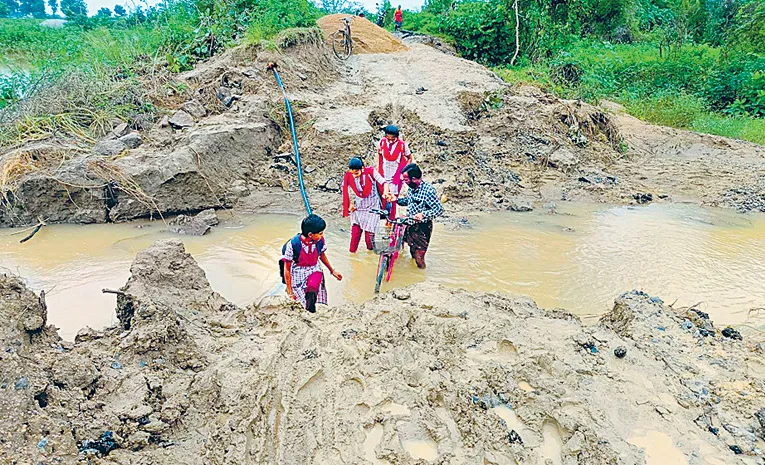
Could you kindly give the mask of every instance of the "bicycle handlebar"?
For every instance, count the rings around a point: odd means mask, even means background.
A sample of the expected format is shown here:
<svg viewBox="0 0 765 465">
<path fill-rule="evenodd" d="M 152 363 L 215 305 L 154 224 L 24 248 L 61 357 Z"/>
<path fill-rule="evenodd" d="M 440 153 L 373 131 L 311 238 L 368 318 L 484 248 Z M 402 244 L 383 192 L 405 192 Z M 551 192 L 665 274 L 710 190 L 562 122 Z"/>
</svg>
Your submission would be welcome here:
<svg viewBox="0 0 765 465">
<path fill-rule="evenodd" d="M 412 225 L 418 222 L 412 218 L 407 217 L 391 218 L 389 216 L 390 212 L 386 210 L 375 209 L 371 209 L 370 212 L 377 214 L 382 218 L 384 218 L 388 221 L 395 224 L 401 224 Z"/>
</svg>

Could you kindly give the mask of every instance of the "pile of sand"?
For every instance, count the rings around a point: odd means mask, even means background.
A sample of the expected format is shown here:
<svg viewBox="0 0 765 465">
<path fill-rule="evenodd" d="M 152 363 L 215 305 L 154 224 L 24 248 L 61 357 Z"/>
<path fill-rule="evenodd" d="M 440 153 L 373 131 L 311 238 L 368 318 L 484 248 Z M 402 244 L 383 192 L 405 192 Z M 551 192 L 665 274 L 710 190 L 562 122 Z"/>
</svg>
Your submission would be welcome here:
<svg viewBox="0 0 765 465">
<path fill-rule="evenodd" d="M 353 53 L 365 54 L 376 53 L 390 53 L 408 50 L 408 47 L 389 33 L 389 32 L 364 18 L 354 16 L 351 25 L 351 33 L 353 40 Z M 345 14 L 335 14 L 325 16 L 317 20 L 317 24 L 323 31 L 328 41 L 333 33 L 344 27 L 342 19 L 350 15 Z"/>
</svg>

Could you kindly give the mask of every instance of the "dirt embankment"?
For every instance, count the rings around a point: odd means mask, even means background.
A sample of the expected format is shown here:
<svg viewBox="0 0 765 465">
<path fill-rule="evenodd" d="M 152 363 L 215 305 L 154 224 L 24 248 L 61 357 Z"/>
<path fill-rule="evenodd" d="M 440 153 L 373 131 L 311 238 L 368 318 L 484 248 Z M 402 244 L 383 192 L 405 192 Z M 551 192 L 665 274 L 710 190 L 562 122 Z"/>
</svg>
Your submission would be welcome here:
<svg viewBox="0 0 765 465">
<path fill-rule="evenodd" d="M 227 302 L 211 289 L 201 269 L 178 241 L 158 242 L 137 256 L 118 301 L 119 326 L 102 331 L 82 330 L 73 345 L 60 340 L 45 322 L 45 302 L 12 276 L 0 276 L 0 315 L 6 323 L 0 334 L 0 432 L 0 463 L 184 463 L 249 464 L 414 463 L 467 464 L 639 464 L 658 454 L 678 464 L 762 464 L 765 424 L 762 346 L 746 333 L 743 340 L 725 337 L 702 312 L 672 310 L 656 298 L 637 292 L 624 293 L 597 326 L 586 327 L 566 312 L 542 310 L 526 298 L 470 293 L 425 284 L 387 294 L 362 305 L 320 310 L 315 316 L 278 303 L 242 309 Z M 613 355 L 616 348 L 626 349 L 623 359 Z"/>
<path fill-rule="evenodd" d="M 38 141 L 1 155 L 0 184 L 4 187 L 0 204 L 0 226 L 18 226 L 42 221 L 84 223 L 114 221 L 238 205 L 243 211 L 299 211 L 295 196 L 297 175 L 289 156 L 292 150 L 280 93 L 265 64 L 276 60 L 295 108 L 305 177 L 311 198 L 325 215 L 338 211 L 340 178 L 351 155 L 362 155 L 368 163 L 375 163 L 375 145 L 381 125 L 398 124 L 427 176 L 451 200 L 447 212 L 453 217 L 478 210 L 527 210 L 536 202 L 576 200 L 635 203 L 681 200 L 736 208 L 742 211 L 765 211 L 765 149 L 758 145 L 647 125 L 621 113 L 614 104 L 598 108 L 579 102 L 562 100 L 531 86 L 509 87 L 487 68 L 422 44 L 421 38 L 404 39 L 408 47 L 370 22 L 355 18 L 354 37 L 374 53 L 354 54 L 346 63 L 335 59 L 324 41 L 337 19 L 323 18 L 324 36 L 319 29 L 288 31 L 276 39 L 276 48 L 239 47 L 179 75 L 171 87 L 186 90 L 178 96 L 178 108 L 167 108 L 168 117 L 152 126 L 139 121 L 115 122 L 115 133 L 94 147 L 54 139 Z M 133 126 L 143 130 L 125 134 Z"/>
</svg>

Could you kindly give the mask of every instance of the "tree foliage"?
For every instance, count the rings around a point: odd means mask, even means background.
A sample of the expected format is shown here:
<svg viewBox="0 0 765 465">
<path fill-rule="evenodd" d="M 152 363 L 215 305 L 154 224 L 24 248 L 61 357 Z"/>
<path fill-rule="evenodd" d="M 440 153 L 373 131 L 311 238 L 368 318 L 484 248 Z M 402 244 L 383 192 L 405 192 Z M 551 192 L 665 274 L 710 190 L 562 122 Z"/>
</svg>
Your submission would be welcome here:
<svg viewBox="0 0 765 465">
<path fill-rule="evenodd" d="M 87 16 L 87 6 L 83 0 L 60 0 L 60 5 L 61 11 L 67 18 L 71 18 L 79 16 Z"/>
<path fill-rule="evenodd" d="M 45 4 L 44 0 L 20 0 L 18 9 L 19 15 L 23 17 L 28 16 L 35 18 L 42 18 L 46 17 Z"/>
</svg>

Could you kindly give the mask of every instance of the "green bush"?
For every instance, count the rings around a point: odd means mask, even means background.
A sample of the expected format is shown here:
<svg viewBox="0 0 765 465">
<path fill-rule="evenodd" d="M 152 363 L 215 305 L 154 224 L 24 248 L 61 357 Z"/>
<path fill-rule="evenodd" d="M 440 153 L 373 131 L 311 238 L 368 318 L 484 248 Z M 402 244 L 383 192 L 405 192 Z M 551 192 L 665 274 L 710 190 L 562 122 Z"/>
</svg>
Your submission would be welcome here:
<svg viewBox="0 0 765 465">
<path fill-rule="evenodd" d="M 457 50 L 463 57 L 488 64 L 500 64 L 508 61 L 514 50 L 514 29 L 510 27 L 507 16 L 508 12 L 502 0 L 489 0 L 485 1 L 468 1 L 459 3 L 455 10 L 451 10 L 440 19 L 440 30 L 453 38 Z"/>
</svg>

